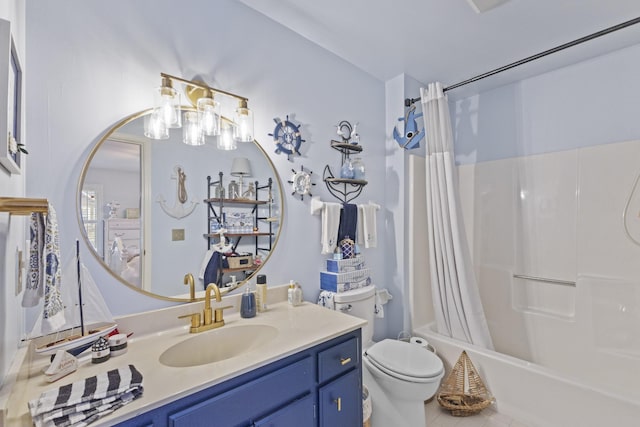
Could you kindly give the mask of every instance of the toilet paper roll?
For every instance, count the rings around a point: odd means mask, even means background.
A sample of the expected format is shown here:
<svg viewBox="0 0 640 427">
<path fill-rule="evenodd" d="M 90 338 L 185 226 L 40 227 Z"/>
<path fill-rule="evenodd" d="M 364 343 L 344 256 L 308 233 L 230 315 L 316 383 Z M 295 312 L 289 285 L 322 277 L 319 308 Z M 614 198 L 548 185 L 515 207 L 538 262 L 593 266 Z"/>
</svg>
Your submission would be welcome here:
<svg viewBox="0 0 640 427">
<path fill-rule="evenodd" d="M 424 338 L 418 337 L 413 337 L 413 335 L 410 339 L 410 343 L 419 345 L 425 348 L 427 348 L 429 347 L 429 343 Z"/>
</svg>

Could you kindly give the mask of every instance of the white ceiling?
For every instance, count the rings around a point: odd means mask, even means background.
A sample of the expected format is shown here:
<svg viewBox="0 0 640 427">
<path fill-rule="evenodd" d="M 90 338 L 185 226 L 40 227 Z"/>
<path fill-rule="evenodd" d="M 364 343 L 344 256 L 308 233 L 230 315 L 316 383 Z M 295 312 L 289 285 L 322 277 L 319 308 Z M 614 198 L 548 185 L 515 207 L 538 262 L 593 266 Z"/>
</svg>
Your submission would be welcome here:
<svg viewBox="0 0 640 427">
<path fill-rule="evenodd" d="M 382 81 L 386 81 L 401 74 L 405 73 L 421 82 L 440 81 L 447 86 L 579 38 L 640 16 L 640 0 L 510 0 L 503 3 L 493 0 L 473 1 L 480 4 L 498 4 L 493 8 L 478 14 L 472 7 L 469 0 L 238 0 L 246 5 L 330 51 Z M 640 42 L 640 23 L 628 28 L 561 52 L 484 81 L 471 90 L 485 89 L 573 63 Z"/>
</svg>

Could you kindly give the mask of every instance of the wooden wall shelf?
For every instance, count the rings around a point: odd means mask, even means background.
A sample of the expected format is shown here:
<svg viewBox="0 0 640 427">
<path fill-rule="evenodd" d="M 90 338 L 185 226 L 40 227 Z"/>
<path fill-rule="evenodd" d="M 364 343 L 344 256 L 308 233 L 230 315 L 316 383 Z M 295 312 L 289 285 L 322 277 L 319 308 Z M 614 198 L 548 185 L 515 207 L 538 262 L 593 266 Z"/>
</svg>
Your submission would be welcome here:
<svg viewBox="0 0 640 427">
<path fill-rule="evenodd" d="M 48 200 L 46 199 L 35 198 L 5 197 L 0 197 L 0 212 L 8 212 L 14 215 L 29 215 L 32 213 L 48 213 Z"/>
</svg>

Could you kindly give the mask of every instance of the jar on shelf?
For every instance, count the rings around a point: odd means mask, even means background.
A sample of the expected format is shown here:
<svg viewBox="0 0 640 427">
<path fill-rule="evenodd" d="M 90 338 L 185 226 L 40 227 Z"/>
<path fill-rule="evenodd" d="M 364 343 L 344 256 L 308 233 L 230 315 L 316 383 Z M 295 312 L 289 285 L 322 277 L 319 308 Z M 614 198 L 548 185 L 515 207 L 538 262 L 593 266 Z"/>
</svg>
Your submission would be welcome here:
<svg viewBox="0 0 640 427">
<path fill-rule="evenodd" d="M 340 170 L 340 177 L 344 179 L 354 179 L 354 175 L 355 173 L 353 165 L 351 159 L 347 158 L 344 162 Z"/>
<path fill-rule="evenodd" d="M 239 191 L 240 193 L 240 191 L 238 183 L 234 180 L 231 180 L 228 186 L 228 198 L 231 199 L 236 199 L 240 197 Z"/>
<path fill-rule="evenodd" d="M 363 180 L 365 179 L 365 167 L 364 163 L 360 157 L 357 157 L 353 159 L 352 164 L 354 172 L 354 176 L 353 177 L 354 179 Z"/>
<path fill-rule="evenodd" d="M 214 196 L 215 198 L 224 199 L 225 194 L 225 190 L 222 184 L 219 184 L 215 186 L 214 191 Z"/>
</svg>

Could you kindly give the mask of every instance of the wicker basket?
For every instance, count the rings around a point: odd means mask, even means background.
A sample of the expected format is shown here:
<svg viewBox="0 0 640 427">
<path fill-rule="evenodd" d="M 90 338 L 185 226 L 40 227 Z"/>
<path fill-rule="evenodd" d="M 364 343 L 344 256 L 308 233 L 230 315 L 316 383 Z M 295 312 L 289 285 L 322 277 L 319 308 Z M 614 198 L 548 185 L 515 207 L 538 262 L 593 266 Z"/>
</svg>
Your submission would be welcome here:
<svg viewBox="0 0 640 427">
<path fill-rule="evenodd" d="M 476 369 L 471 361 L 465 351 L 463 351 L 452 370 L 447 377 L 442 383 L 436 396 L 437 400 L 441 407 L 451 412 L 452 416 L 467 416 L 475 414 L 492 404 L 495 400 L 489 392 L 480 378 Z"/>
</svg>

